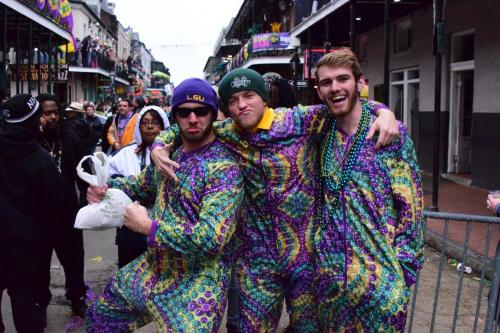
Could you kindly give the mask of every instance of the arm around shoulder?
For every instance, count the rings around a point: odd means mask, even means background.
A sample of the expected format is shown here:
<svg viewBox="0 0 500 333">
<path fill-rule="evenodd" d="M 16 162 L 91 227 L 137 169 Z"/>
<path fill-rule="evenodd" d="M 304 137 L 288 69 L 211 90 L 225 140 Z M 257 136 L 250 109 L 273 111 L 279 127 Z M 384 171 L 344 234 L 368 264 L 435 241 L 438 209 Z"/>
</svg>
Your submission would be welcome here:
<svg viewBox="0 0 500 333">
<path fill-rule="evenodd" d="M 153 146 L 153 148 L 159 147 L 163 147 L 164 146 L 175 142 L 179 137 L 180 136 L 178 127 L 175 123 L 173 125 L 160 132 L 156 137 Z"/>
<path fill-rule="evenodd" d="M 154 235 L 150 233 L 149 244 L 155 247 L 170 247 L 179 252 L 196 256 L 205 255 L 214 255 L 221 252 L 225 246 L 230 240 L 236 228 L 236 223 L 243 200 L 243 181 L 237 164 L 231 157 L 207 166 L 206 171 L 206 181 L 202 199 L 197 219 L 188 222 L 185 218 L 180 217 L 167 210 L 164 219 L 152 224 Z"/>
</svg>

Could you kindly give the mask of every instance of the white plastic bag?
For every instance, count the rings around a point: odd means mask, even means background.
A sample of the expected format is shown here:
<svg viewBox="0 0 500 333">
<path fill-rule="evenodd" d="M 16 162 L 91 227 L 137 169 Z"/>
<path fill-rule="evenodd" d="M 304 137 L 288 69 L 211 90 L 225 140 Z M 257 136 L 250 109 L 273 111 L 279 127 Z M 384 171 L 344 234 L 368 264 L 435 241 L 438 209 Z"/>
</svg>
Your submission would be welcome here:
<svg viewBox="0 0 500 333">
<path fill-rule="evenodd" d="M 80 209 L 76 217 L 74 228 L 81 229 L 101 230 L 110 228 L 121 227 L 123 224 L 125 208 L 133 201 L 122 191 L 117 189 L 108 189 L 104 198 L 100 203 L 90 204 Z M 77 174 L 81 179 L 94 186 L 101 186 L 105 185 L 108 179 L 108 174 L 109 158 L 103 152 L 98 152 L 93 155 L 84 156 L 77 166 Z M 92 175 L 84 171 L 82 165 L 87 159 L 91 159 L 93 163 L 96 174 Z"/>
<path fill-rule="evenodd" d="M 92 155 L 88 155 L 83 157 L 79 163 L 77 167 L 77 173 L 80 178 L 89 184 L 95 186 L 101 186 L 105 185 L 109 177 L 108 173 L 108 169 L 110 161 L 108 157 L 105 153 L 97 152 Z M 87 159 L 91 159 L 96 173 L 95 175 L 90 174 L 84 171 L 82 165 Z"/>
</svg>

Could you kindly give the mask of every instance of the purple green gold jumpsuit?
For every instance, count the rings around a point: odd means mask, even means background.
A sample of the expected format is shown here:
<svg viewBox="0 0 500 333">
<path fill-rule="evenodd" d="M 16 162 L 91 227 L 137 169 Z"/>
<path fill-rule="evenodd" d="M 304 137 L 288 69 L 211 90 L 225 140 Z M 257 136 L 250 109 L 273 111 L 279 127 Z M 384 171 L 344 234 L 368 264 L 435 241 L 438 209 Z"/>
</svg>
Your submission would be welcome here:
<svg viewBox="0 0 500 333">
<path fill-rule="evenodd" d="M 375 140 L 364 140 L 346 186 L 338 192 L 332 191 L 328 186 L 324 186 L 324 208 L 322 221 L 316 233 L 314 242 L 316 265 L 316 277 L 315 286 L 321 332 L 404 332 L 411 286 L 415 281 L 417 271 L 423 266 L 423 200 L 420 173 L 413 145 L 405 127 L 400 123 L 400 136 L 395 142 L 378 150 L 374 149 Z M 332 170 L 340 170 L 346 154 L 353 142 L 353 137 L 337 130 L 333 147 Z"/>
<path fill-rule="evenodd" d="M 183 153 L 180 148 L 172 156 L 180 165 L 177 173 L 179 181 L 177 185 L 161 176 L 150 165 L 137 177 L 122 178 L 110 181 L 110 187 L 122 189 L 133 200 L 137 200 L 144 204 L 155 201 L 150 216 L 153 220 L 147 252 L 122 268 L 108 283 L 100 298 L 93 304 L 87 313 L 88 332 L 130 332 L 154 320 L 160 332 L 217 332 L 223 316 L 226 302 L 226 294 L 233 257 L 233 245 L 230 241 L 236 227 L 236 220 L 243 197 L 242 179 L 238 165 L 230 153 L 217 140 L 190 153 Z"/>
</svg>

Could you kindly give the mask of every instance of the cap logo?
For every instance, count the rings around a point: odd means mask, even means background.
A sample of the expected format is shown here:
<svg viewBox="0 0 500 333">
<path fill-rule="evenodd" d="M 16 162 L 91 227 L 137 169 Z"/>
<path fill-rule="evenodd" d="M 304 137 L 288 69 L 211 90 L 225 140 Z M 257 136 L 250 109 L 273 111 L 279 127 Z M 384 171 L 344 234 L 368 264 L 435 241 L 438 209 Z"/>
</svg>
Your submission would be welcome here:
<svg viewBox="0 0 500 333">
<path fill-rule="evenodd" d="M 6 109 L 0 110 L 4 116 L 7 123 L 20 123 L 26 120 L 36 113 L 39 107 L 39 103 L 35 98 L 31 96 L 29 100 L 26 103 L 29 109 L 23 110 L 22 104 L 19 106 L 20 110 L 10 110 Z"/>
<path fill-rule="evenodd" d="M 28 100 L 27 104 L 30 110 L 32 110 L 35 106 L 37 103 L 37 102 L 36 98 L 32 97 Z"/>
<path fill-rule="evenodd" d="M 205 97 L 200 95 L 194 94 L 192 95 L 186 95 L 186 100 L 190 101 L 194 101 L 203 102 L 205 101 Z"/>
<path fill-rule="evenodd" d="M 244 76 L 240 76 L 242 77 L 235 77 L 231 83 L 231 87 L 237 89 L 242 87 L 246 88 L 247 86 L 251 85 L 251 80 L 248 79 Z"/>
</svg>

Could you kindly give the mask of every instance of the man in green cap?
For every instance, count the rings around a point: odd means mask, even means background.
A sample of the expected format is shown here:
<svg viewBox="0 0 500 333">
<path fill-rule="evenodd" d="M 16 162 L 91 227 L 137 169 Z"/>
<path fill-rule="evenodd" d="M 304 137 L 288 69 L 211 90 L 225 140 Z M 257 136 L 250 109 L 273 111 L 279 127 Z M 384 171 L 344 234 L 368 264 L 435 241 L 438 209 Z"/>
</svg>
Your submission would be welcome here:
<svg viewBox="0 0 500 333">
<path fill-rule="evenodd" d="M 263 78 L 259 73 L 249 69 L 236 69 L 227 74 L 220 83 L 219 92 L 223 105 L 232 117 L 228 120 L 214 125 L 214 131 L 219 140 L 230 149 L 238 160 L 244 177 L 247 206 L 247 216 L 238 226 L 237 236 L 239 240 L 236 261 L 236 270 L 240 296 L 239 307 L 241 318 L 238 329 L 242 332 L 274 332 L 279 322 L 285 288 L 290 300 L 290 323 L 296 332 L 319 332 L 312 287 L 315 274 L 313 263 L 313 235 L 319 222 L 321 197 L 318 167 L 319 159 L 318 150 L 323 132 L 327 129 L 330 118 L 327 106 L 319 105 L 272 109 L 266 106 L 268 98 Z M 387 144 L 397 133 L 397 124 L 392 112 L 379 110 L 386 107 L 376 102 L 369 102 L 381 117 L 372 124 L 369 136 L 373 136 L 376 130 L 380 131 L 378 144 Z M 163 149 L 156 148 L 153 152 L 153 159 L 161 171 L 175 179 L 176 162 L 168 160 L 168 146 Z M 173 129 L 160 133 L 155 144 L 164 145 L 173 142 L 176 131 Z"/>
</svg>

